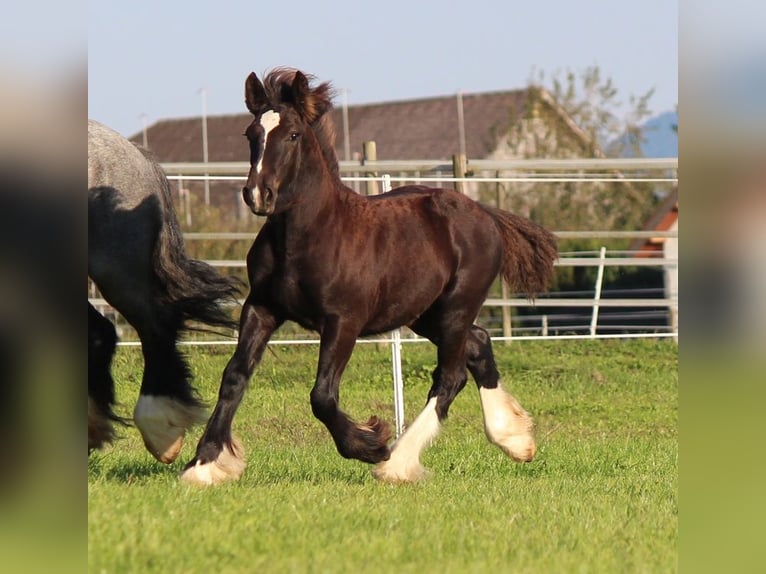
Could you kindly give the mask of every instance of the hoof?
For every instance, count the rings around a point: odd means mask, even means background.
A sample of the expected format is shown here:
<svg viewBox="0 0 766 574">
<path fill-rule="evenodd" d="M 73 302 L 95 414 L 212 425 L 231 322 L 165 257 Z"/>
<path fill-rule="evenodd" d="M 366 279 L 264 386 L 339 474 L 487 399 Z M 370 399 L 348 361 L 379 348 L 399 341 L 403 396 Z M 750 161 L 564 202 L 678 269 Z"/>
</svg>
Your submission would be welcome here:
<svg viewBox="0 0 766 574">
<path fill-rule="evenodd" d="M 437 399 L 433 396 L 429 401 L 424 409 L 404 433 L 392 446 L 390 457 L 385 461 L 379 463 L 372 469 L 372 473 L 375 478 L 384 482 L 393 483 L 404 483 L 415 482 L 427 477 L 428 473 L 419 461 L 422 450 L 435 439 L 440 429 L 440 425 L 436 411 L 436 403 Z"/>
<path fill-rule="evenodd" d="M 534 437 L 530 434 L 509 436 L 503 443 L 496 443 L 510 458 L 517 462 L 530 462 L 534 459 L 536 452 L 536 443 Z"/>
<path fill-rule="evenodd" d="M 205 416 L 202 408 L 195 405 L 187 405 L 169 397 L 159 396 L 141 395 L 134 411 L 134 423 L 141 433 L 146 449 L 159 461 L 166 464 L 172 463 L 180 453 L 186 430 L 194 425 L 205 421 Z"/>
<path fill-rule="evenodd" d="M 235 440 L 233 446 L 233 450 L 226 445 L 215 460 L 207 463 L 203 463 L 195 458 L 180 475 L 180 481 L 197 486 L 207 486 L 214 485 L 229 481 L 235 481 L 239 479 L 244 471 L 246 464 L 241 455 L 242 449 L 239 442 Z"/>
<path fill-rule="evenodd" d="M 406 464 L 401 463 L 405 461 L 397 461 L 393 454 L 391 458 L 374 466 L 371 471 L 374 478 L 382 482 L 396 484 L 417 482 L 428 477 L 429 473 L 419 462 Z"/>
</svg>

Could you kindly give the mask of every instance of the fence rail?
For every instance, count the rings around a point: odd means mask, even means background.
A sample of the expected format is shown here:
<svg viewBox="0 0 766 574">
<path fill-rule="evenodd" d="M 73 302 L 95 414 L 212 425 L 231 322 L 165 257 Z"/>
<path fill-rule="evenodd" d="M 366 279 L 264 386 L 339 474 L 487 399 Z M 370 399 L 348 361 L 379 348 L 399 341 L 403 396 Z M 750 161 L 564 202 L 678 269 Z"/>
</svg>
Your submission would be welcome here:
<svg viewBox="0 0 766 574">
<path fill-rule="evenodd" d="M 338 162 L 343 180 L 375 184 L 367 190 L 385 188 L 393 181 L 457 182 L 463 184 L 486 181 L 505 183 L 533 181 L 555 183 L 563 181 L 587 184 L 598 181 L 616 181 L 628 184 L 635 181 L 677 183 L 678 158 L 642 159 L 552 159 L 518 160 L 469 160 L 454 157 L 452 162 L 425 160 L 388 161 L 363 158 L 358 160 Z M 666 293 L 664 297 L 605 297 L 601 291 L 600 280 L 606 267 L 624 266 L 635 267 L 656 267 L 677 272 L 678 260 L 672 257 L 632 256 L 628 253 L 604 250 L 600 253 L 564 253 L 555 264 L 560 267 L 598 267 L 598 279 L 592 291 L 577 297 L 543 296 L 532 301 L 512 296 L 487 298 L 484 306 L 505 309 L 533 306 L 542 310 L 553 308 L 593 308 L 590 326 L 570 326 L 571 330 L 586 329 L 586 334 L 571 337 L 677 336 L 677 321 L 671 320 L 670 329 L 657 326 L 641 329 L 634 333 L 597 333 L 599 308 L 666 309 L 673 317 L 678 311 L 678 293 Z M 243 181 L 250 167 L 247 162 L 215 162 L 211 163 L 166 163 L 162 165 L 171 180 L 178 182 L 179 190 L 188 181 Z M 559 239 L 591 238 L 596 239 L 678 239 L 677 231 L 631 230 L 602 230 L 566 231 L 554 231 Z M 253 240 L 257 234 L 249 232 L 222 232 L 184 232 L 185 241 L 220 241 Z M 241 268 L 246 266 L 244 259 L 218 259 L 206 261 L 211 265 L 224 268 Z M 518 339 L 522 336 L 512 334 L 513 329 L 504 327 L 503 337 L 492 337 L 498 340 Z M 546 332 L 544 325 L 534 337 L 556 338 L 564 335 Z M 106 302 L 94 293 L 90 300 L 98 307 L 107 307 Z M 519 333 L 529 328 L 513 327 Z M 191 344 L 210 344 L 210 341 L 199 341 Z M 390 343 L 393 339 L 382 339 Z"/>
<path fill-rule="evenodd" d="M 678 171 L 678 158 L 592 158 L 577 159 L 528 159 L 506 160 L 470 159 L 465 162 L 468 172 L 523 172 L 536 172 L 543 178 L 547 172 L 569 171 L 594 172 Z M 381 160 L 362 159 L 339 161 L 340 176 L 350 176 L 359 172 L 398 173 L 453 173 L 454 162 L 446 162 L 442 160 Z M 163 163 L 162 167 L 169 176 L 221 176 L 244 177 L 249 172 L 250 164 L 245 161 L 240 162 L 181 162 Z M 466 177 L 463 173 L 455 177 Z"/>
</svg>

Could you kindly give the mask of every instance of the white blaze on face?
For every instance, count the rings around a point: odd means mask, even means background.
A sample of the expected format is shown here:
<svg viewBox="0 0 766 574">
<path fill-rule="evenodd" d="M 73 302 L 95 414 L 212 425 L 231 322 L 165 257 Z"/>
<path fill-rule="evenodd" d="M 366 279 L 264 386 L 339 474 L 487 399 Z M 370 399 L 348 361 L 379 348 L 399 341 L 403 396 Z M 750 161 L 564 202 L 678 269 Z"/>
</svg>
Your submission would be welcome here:
<svg viewBox="0 0 766 574">
<path fill-rule="evenodd" d="M 280 114 L 272 110 L 270 110 L 261 115 L 260 123 L 264 131 L 264 142 L 258 162 L 256 166 L 256 175 L 261 173 L 263 162 L 263 158 L 269 135 L 279 124 L 280 120 Z M 256 184 L 253 199 L 256 209 L 260 209 L 264 207 L 265 202 L 264 200 L 263 191 L 258 184 L 256 178 Z"/>
<path fill-rule="evenodd" d="M 268 137 L 271 131 L 279 125 L 280 119 L 280 114 L 272 110 L 268 110 L 261 117 L 260 123 L 264 130 L 264 146 L 256 168 L 257 172 L 260 173 L 263 161 L 263 152 L 265 151 L 268 141 Z"/>
</svg>

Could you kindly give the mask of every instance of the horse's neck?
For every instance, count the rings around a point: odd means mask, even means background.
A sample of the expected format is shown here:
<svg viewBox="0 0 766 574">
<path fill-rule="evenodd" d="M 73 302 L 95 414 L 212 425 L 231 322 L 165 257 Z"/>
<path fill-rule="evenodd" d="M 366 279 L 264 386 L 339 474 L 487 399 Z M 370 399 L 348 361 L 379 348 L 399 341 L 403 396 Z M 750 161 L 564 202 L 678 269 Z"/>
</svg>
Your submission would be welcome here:
<svg viewBox="0 0 766 574">
<path fill-rule="evenodd" d="M 347 214 L 351 205 L 362 198 L 342 183 L 339 178 L 325 179 L 320 189 L 310 187 L 303 193 L 303 200 L 297 203 L 290 209 L 281 215 L 280 222 L 286 247 L 298 247 L 318 241 L 326 241 L 331 237 L 340 235 L 350 223 Z"/>
</svg>

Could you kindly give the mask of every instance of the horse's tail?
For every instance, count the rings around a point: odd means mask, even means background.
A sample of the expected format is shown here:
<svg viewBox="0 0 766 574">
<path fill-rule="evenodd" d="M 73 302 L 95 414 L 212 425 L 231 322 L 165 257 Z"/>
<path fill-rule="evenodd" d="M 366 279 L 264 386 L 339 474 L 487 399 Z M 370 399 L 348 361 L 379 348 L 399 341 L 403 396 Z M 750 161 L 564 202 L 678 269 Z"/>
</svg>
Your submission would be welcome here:
<svg viewBox="0 0 766 574">
<path fill-rule="evenodd" d="M 501 235 L 504 247 L 503 254 L 502 276 L 515 292 L 525 293 L 530 299 L 536 294 L 547 290 L 553 278 L 555 261 L 558 257 L 555 235 L 543 227 L 521 216 L 488 206 L 482 206 L 493 216 Z"/>
<path fill-rule="evenodd" d="M 160 198 L 162 203 L 163 221 L 153 253 L 153 264 L 155 272 L 162 281 L 168 304 L 174 306 L 180 313 L 185 324 L 189 320 L 197 321 L 212 326 L 234 328 L 237 323 L 227 308 L 235 305 L 241 282 L 236 278 L 222 276 L 211 266 L 201 261 L 187 258 L 182 233 L 173 208 L 169 183 L 161 167 L 156 162 L 151 161 L 161 183 Z"/>
</svg>

